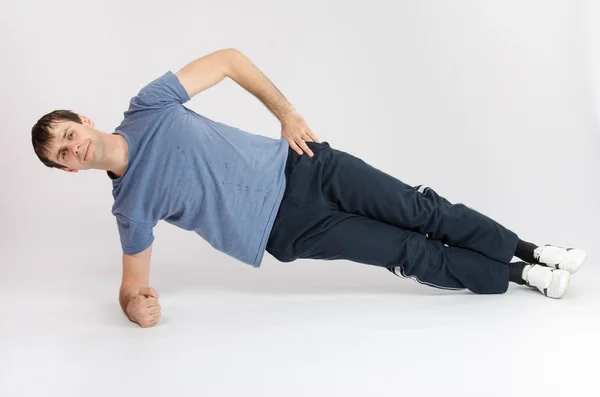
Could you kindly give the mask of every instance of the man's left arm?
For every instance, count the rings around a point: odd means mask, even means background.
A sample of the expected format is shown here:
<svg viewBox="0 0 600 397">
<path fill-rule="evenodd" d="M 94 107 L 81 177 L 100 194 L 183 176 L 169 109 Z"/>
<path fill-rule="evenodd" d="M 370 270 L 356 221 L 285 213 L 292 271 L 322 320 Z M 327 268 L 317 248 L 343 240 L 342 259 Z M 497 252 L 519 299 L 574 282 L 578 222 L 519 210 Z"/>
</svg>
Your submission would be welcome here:
<svg viewBox="0 0 600 397">
<path fill-rule="evenodd" d="M 320 141 L 307 125 L 303 118 L 268 78 L 253 64 L 251 60 L 240 51 L 233 48 L 227 48 L 212 53 L 192 61 L 176 73 L 177 76 L 191 98 L 200 92 L 215 85 L 226 77 L 230 78 L 261 101 L 280 121 L 282 126 L 282 138 L 286 139 L 291 147 L 301 155 L 303 150 L 312 157 L 313 154 L 304 141 Z"/>
<path fill-rule="evenodd" d="M 190 98 L 222 81 L 225 77 L 229 77 L 261 101 L 280 120 L 296 112 L 294 108 L 284 96 L 262 72 L 239 50 L 232 48 L 219 50 L 194 60 L 183 67 L 176 74 Z"/>
</svg>

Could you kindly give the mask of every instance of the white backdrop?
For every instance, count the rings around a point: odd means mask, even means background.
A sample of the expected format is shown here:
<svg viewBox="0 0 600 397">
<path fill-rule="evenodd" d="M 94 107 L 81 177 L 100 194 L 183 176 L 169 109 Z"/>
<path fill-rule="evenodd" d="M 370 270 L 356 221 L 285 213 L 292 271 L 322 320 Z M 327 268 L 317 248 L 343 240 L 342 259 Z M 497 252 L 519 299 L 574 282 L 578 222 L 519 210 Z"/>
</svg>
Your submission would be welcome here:
<svg viewBox="0 0 600 397">
<path fill-rule="evenodd" d="M 111 214 L 111 183 L 102 170 L 71 174 L 43 167 L 32 151 L 30 129 L 40 115 L 62 107 L 90 117 L 101 131 L 112 132 L 119 123 L 131 97 L 145 84 L 169 70 L 175 71 L 191 60 L 220 48 L 233 47 L 242 51 L 266 74 L 301 113 L 320 140 L 354 155 L 410 184 L 427 184 L 453 202 L 462 202 L 498 220 L 528 241 L 586 248 L 590 255 L 582 279 L 597 280 L 600 275 L 596 267 L 600 155 L 598 120 L 600 116 L 600 8 L 597 2 L 566 0 L 429 0 L 396 2 L 380 0 L 350 4 L 346 1 L 219 0 L 125 1 L 26 0 L 4 4 L 0 15 L 2 135 L 5 143 L 0 162 L 3 186 L 0 204 L 0 285 L 5 298 L 13 302 L 27 302 L 32 293 L 63 293 L 53 301 L 67 304 L 82 298 L 105 300 L 104 319 L 118 315 L 117 293 L 120 280 L 121 253 L 115 220 Z M 300 261 L 282 265 L 267 253 L 259 271 L 217 252 L 198 236 L 160 222 L 155 231 L 152 284 L 163 296 L 210 286 L 226 286 L 237 291 L 304 291 L 308 288 L 346 287 L 351 291 L 401 288 L 396 280 L 382 281 L 372 267 L 342 262 Z M 195 97 L 185 105 L 213 119 L 262 135 L 279 138 L 280 124 L 259 101 L 228 79 Z M 4 308 L 3 314 L 14 320 L 22 310 Z"/>
<path fill-rule="evenodd" d="M 593 100 L 597 120 L 600 120 L 600 28 L 598 28 L 600 21 L 600 2 L 593 0 L 585 0 L 583 3 L 582 15 L 583 15 L 582 25 L 585 48 L 584 52 L 588 69 L 588 75 L 590 76 L 593 93 Z M 600 134 L 596 134 L 597 138 Z M 598 143 L 595 148 L 598 148 Z"/>
<path fill-rule="evenodd" d="M 337 2 L 325 2 L 323 7 L 307 3 L 186 1 L 149 6 L 147 2 L 21 2 L 2 14 L 3 52 L 2 94 L 4 133 L 10 148 L 1 157 L 4 186 L 0 209 L 2 241 L 9 250 L 32 252 L 34 246 L 45 254 L 66 256 L 65 247 L 88 246 L 111 263 L 119 261 L 120 248 L 111 209 L 110 182 L 102 172 L 91 171 L 69 174 L 43 167 L 31 149 L 30 128 L 39 116 L 56 108 L 68 108 L 92 118 L 101 131 L 112 132 L 137 89 L 167 69 L 176 70 L 191 60 L 219 48 L 235 47 L 243 51 L 282 91 L 306 119 L 320 138 L 411 184 L 429 184 L 452 201 L 463 202 L 491 216 L 530 241 L 594 248 L 597 217 L 599 136 L 593 107 L 590 71 L 582 26 L 584 21 L 593 22 L 579 1 L 532 1 L 421 1 L 393 5 L 377 1 L 349 7 Z M 258 134 L 279 138 L 280 125 L 261 103 L 229 79 L 192 99 L 187 105 L 206 116 Z M 213 251 L 207 243 L 161 222 L 157 228 L 156 255 L 168 250 L 170 261 L 231 262 L 230 258 Z M 209 265 L 215 273 L 224 267 Z M 267 254 L 266 263 L 275 261 Z"/>
</svg>

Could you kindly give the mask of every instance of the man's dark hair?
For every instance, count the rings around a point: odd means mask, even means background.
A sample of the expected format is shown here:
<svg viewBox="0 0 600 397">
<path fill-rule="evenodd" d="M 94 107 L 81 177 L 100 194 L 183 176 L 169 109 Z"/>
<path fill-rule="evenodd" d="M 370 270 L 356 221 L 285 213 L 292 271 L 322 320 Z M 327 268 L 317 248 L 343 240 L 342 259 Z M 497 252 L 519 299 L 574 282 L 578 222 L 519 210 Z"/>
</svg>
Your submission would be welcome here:
<svg viewBox="0 0 600 397">
<path fill-rule="evenodd" d="M 79 115 L 69 110 L 59 109 L 51 112 L 41 117 L 32 128 L 31 137 L 34 151 L 43 164 L 51 168 L 64 168 L 64 167 L 48 158 L 51 148 L 51 144 L 54 138 L 53 134 L 49 131 L 56 128 L 58 122 L 67 121 L 73 121 L 82 124 Z"/>
</svg>

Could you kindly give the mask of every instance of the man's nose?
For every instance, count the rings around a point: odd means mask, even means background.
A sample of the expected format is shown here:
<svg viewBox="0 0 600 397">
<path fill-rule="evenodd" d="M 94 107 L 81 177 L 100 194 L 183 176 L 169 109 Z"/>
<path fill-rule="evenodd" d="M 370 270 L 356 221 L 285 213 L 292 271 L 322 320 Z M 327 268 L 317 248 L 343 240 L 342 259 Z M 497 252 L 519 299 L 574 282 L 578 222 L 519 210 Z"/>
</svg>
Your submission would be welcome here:
<svg viewBox="0 0 600 397">
<path fill-rule="evenodd" d="M 79 151 L 81 147 L 81 142 L 73 142 L 69 144 L 70 150 L 75 156 L 78 156 Z"/>
</svg>

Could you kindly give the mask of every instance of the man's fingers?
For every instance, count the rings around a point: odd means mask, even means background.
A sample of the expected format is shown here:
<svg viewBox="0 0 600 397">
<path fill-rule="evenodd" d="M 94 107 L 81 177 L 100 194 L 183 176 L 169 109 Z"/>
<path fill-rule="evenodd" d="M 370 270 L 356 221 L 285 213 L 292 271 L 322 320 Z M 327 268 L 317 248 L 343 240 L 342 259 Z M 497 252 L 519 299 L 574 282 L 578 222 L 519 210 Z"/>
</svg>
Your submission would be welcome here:
<svg viewBox="0 0 600 397">
<path fill-rule="evenodd" d="M 154 298 L 146 298 L 146 302 L 145 303 L 148 308 L 158 305 L 158 299 Z"/>
<path fill-rule="evenodd" d="M 288 142 L 291 148 L 295 151 L 300 155 L 302 155 L 302 151 L 298 146 L 292 138 L 288 139 Z"/>
<path fill-rule="evenodd" d="M 152 288 L 148 288 L 147 293 L 147 295 L 153 297 L 158 298 L 158 293 Z"/>
<path fill-rule="evenodd" d="M 318 139 L 314 133 L 310 129 L 306 131 L 305 130 L 305 134 L 309 136 L 311 140 L 315 142 L 320 143 Z"/>
<path fill-rule="evenodd" d="M 142 287 L 139 292 L 141 294 L 148 297 L 149 296 L 156 297 L 154 298 L 159 298 L 159 297 L 158 293 L 153 289 L 155 288 L 147 287 Z"/>
<path fill-rule="evenodd" d="M 146 328 L 154 326 L 156 323 L 157 325 L 157 321 L 155 321 L 151 320 L 153 321 L 146 321 L 139 324 L 144 328 Z"/>
<path fill-rule="evenodd" d="M 161 308 L 159 304 L 158 306 L 154 306 L 149 308 L 149 314 L 151 315 L 160 314 L 161 310 Z"/>
<path fill-rule="evenodd" d="M 158 313 L 159 314 L 152 315 L 149 320 L 150 324 L 157 324 L 160 320 L 160 314 Z"/>
<path fill-rule="evenodd" d="M 150 327 L 158 323 L 160 320 L 161 315 L 160 312 L 156 312 L 158 313 L 154 313 L 146 315 L 137 323 L 143 327 Z"/>
<path fill-rule="evenodd" d="M 314 155 L 304 140 L 298 138 L 300 146 L 304 151 L 306 153 L 310 156 L 312 157 Z"/>
</svg>

